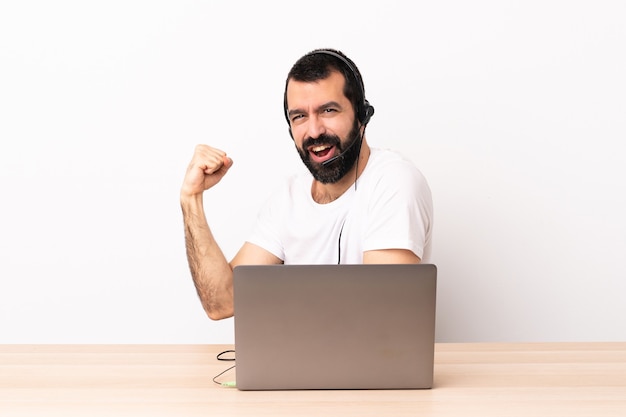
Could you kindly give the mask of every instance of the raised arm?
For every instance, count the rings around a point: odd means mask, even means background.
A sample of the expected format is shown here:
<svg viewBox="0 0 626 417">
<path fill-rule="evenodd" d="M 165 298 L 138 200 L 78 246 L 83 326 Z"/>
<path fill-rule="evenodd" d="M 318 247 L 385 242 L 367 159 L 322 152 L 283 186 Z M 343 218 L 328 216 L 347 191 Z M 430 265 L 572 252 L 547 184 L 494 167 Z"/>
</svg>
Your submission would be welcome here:
<svg viewBox="0 0 626 417">
<path fill-rule="evenodd" d="M 223 151 L 204 145 L 198 145 L 187 170 L 181 189 L 180 199 L 183 217 L 187 257 L 192 277 L 203 307 L 209 317 L 215 320 L 232 315 L 232 269 L 214 238 L 206 219 L 203 204 L 203 193 L 221 180 L 233 163 L 231 159 Z"/>
<path fill-rule="evenodd" d="M 223 151 L 204 145 L 198 145 L 186 173 L 181 190 L 180 198 L 183 217 L 187 257 L 191 275 L 204 310 L 211 319 L 216 320 L 230 317 L 234 314 L 232 276 L 234 266 L 240 264 L 256 264 L 279 263 L 280 260 L 258 246 L 245 243 L 232 262 L 228 262 L 213 236 L 207 221 L 203 204 L 203 193 L 218 183 L 234 163 Z"/>
</svg>

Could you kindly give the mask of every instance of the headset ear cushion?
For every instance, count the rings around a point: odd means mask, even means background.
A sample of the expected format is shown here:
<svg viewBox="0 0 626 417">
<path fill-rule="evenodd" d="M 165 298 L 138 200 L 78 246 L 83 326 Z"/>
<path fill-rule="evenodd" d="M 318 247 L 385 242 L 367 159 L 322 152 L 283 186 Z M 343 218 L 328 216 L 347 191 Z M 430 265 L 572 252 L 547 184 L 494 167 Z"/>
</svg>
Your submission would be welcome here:
<svg viewBox="0 0 626 417">
<path fill-rule="evenodd" d="M 368 101 L 366 99 L 364 107 L 364 113 L 361 124 L 366 125 L 374 114 L 374 107 L 370 105 Z"/>
</svg>

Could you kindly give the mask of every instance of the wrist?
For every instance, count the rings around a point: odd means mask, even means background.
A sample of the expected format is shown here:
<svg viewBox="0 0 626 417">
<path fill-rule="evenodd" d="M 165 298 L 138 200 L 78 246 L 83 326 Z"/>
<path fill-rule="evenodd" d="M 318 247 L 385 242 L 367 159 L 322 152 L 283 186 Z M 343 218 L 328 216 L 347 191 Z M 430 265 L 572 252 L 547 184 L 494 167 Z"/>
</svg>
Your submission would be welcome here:
<svg viewBox="0 0 626 417">
<path fill-rule="evenodd" d="M 186 192 L 183 190 L 181 190 L 180 197 L 180 202 L 183 207 L 187 207 L 202 206 L 203 202 L 203 194 L 191 193 Z"/>
</svg>

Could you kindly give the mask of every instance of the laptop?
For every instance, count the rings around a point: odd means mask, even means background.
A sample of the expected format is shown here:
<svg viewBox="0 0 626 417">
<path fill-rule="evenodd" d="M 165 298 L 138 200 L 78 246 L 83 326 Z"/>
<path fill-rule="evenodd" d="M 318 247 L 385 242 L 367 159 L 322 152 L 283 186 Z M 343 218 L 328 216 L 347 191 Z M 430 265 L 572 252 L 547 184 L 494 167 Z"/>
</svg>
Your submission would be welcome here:
<svg viewBox="0 0 626 417">
<path fill-rule="evenodd" d="M 234 268 L 234 288 L 236 372 L 236 387 L 241 390 L 371 389 L 427 389 L 432 387 L 433 377 L 437 266 L 430 264 L 367 265 L 242 265 Z"/>
</svg>

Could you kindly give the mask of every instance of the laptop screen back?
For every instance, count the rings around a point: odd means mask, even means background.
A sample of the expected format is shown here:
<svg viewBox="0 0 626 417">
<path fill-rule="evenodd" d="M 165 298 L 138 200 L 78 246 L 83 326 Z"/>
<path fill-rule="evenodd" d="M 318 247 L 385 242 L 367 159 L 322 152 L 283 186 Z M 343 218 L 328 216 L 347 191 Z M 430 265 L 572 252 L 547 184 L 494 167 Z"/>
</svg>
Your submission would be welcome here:
<svg viewBox="0 0 626 417">
<path fill-rule="evenodd" d="M 242 390 L 324 389 L 391 389 L 432 387 L 435 325 L 436 266 L 428 264 L 415 265 L 301 265 L 237 266 L 234 271 L 236 386 Z"/>
</svg>

